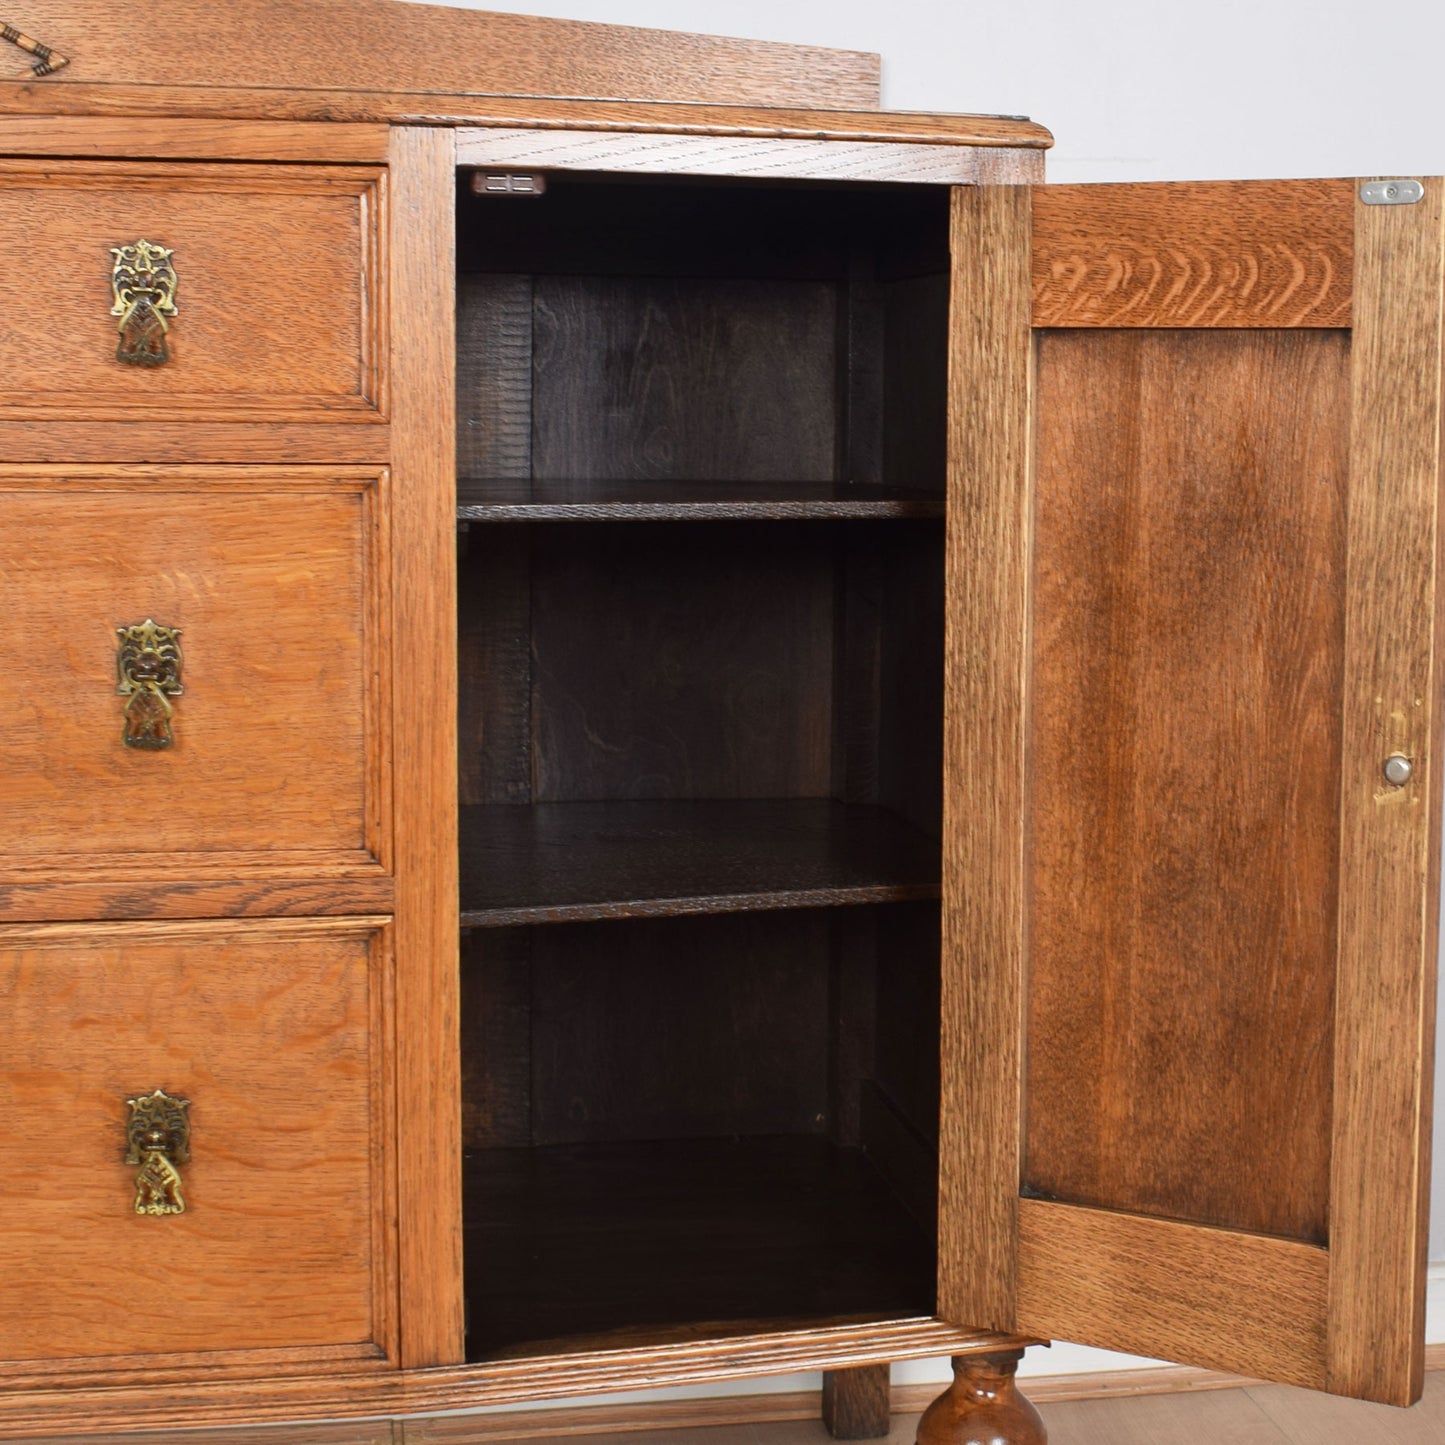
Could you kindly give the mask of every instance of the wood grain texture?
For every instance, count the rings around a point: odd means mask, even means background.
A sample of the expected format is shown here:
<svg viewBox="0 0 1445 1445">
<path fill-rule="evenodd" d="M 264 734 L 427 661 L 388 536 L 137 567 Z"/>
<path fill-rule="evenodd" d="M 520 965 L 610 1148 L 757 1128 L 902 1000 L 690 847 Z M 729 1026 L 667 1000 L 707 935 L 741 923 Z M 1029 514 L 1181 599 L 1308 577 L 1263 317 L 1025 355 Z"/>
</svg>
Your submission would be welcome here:
<svg viewBox="0 0 1445 1445">
<path fill-rule="evenodd" d="M 577 130 L 491 127 L 459 132 L 459 161 L 466 166 L 548 170 L 567 169 L 597 172 L 745 177 L 824 181 L 842 180 L 952 185 L 980 183 L 984 153 L 976 145 L 766 136 L 615 132 L 592 129 Z"/>
<path fill-rule="evenodd" d="M 689 1331 L 686 1338 L 576 1354 L 562 1353 L 470 1366 L 345 1374 L 334 1372 L 292 1377 L 283 1373 L 257 1383 L 189 1376 L 161 1391 L 97 1384 L 8 1391 L 0 1399 L 0 1438 L 7 1439 L 74 1429 L 107 1434 L 245 1423 L 258 1427 L 274 1422 L 419 1414 L 552 1399 L 566 1396 L 881 1363 L 886 1361 L 998 1350 L 1018 1343 L 1013 1336 L 959 1329 L 932 1318 L 914 1317 L 876 1322 L 815 1321 L 778 1329 L 723 1327 Z"/>
<path fill-rule="evenodd" d="M 72 61 L 65 75 L 83 84 L 246 86 L 345 92 L 412 89 L 432 93 L 610 97 L 758 105 L 878 106 L 879 57 L 857 52 L 375 0 L 320 0 L 299 9 L 280 0 L 256 0 L 242 8 L 217 8 L 197 0 L 180 0 L 167 15 L 167 45 L 146 60 L 137 53 L 132 34 L 100 0 L 27 0 L 26 23 Z"/>
<path fill-rule="evenodd" d="M 825 481 L 834 478 L 836 301 L 825 283 L 713 279 L 545 276 L 534 283 L 534 336 L 532 402 L 532 475 L 544 479 L 726 481 Z"/>
<path fill-rule="evenodd" d="M 7 1000 L 0 1106 L 7 1155 L 34 1161 L 8 1211 L 3 1247 L 8 1309 L 0 1333 L 0 1359 L 16 1362 L 156 1354 L 204 1347 L 217 1353 L 349 1344 L 357 1356 L 385 1357 L 394 1347 L 389 1285 L 392 1247 L 381 1160 L 390 1125 L 380 1088 L 379 1020 L 389 958 L 378 919 L 249 923 L 0 927 L 0 985 Z M 125 1099 L 158 1086 L 192 1100 L 192 1162 L 182 1167 L 187 1213 L 158 1221 L 134 1214 L 134 1167 L 123 1165 Z M 275 1087 L 305 1066 L 305 1086 Z"/>
<path fill-rule="evenodd" d="M 1441 599 L 1439 585 L 1442 394 L 1442 263 L 1445 208 L 1440 181 L 1428 181 L 1424 201 L 1408 207 L 1356 207 L 1356 259 L 1346 621 L 1339 953 L 1332 1189 L 1329 1387 L 1395 1405 L 1414 1401 L 1421 1389 L 1438 901 Z M 1392 789 L 1381 776 L 1382 760 L 1397 751 L 1415 760 L 1410 785 Z"/>
<path fill-rule="evenodd" d="M 883 1365 L 844 1371 L 825 1371 L 822 1390 L 822 1421 L 833 1439 L 873 1439 L 886 1437 L 889 1431 L 891 1416 L 891 1396 L 890 1367 Z"/>
<path fill-rule="evenodd" d="M 806 523 L 706 523 L 691 526 L 647 524 L 607 529 L 604 547 L 586 523 L 533 529 L 532 634 L 533 799 L 537 802 L 619 799 L 823 797 L 829 791 L 833 672 L 834 541 L 828 528 Z"/>
<path fill-rule="evenodd" d="M 23 250 L 41 228 L 54 261 L 42 304 L 14 300 L 0 329 L 0 412 L 8 419 L 170 420 L 187 415 L 210 420 L 374 421 L 385 415 L 385 351 L 379 333 L 385 173 L 364 167 L 266 166 L 11 160 L 0 167 L 0 240 L 9 250 Z M 178 309 L 167 339 L 171 360 L 158 368 L 127 366 L 116 361 L 116 323 L 110 312 L 111 248 L 142 238 L 174 249 Z"/>
<path fill-rule="evenodd" d="M 1285 1240 L 1024 1198 L 1019 1203 L 1018 1323 L 1020 1329 L 1040 1336 L 1085 1340 L 1105 1348 L 1153 1355 L 1226 1371 L 1266 1376 L 1317 1390 L 1325 1385 L 1325 1310 L 1330 1264 L 1326 1250 Z"/>
<path fill-rule="evenodd" d="M 1040 182 L 1043 178 L 1043 158 L 1054 139 L 1045 127 L 1020 117 L 797 107 L 673 102 L 665 100 L 599 101 L 560 96 L 453 93 L 388 89 L 338 92 L 260 87 L 78 83 L 59 90 L 30 82 L 0 83 L 0 114 L 21 117 L 92 117 L 230 119 L 248 121 L 421 124 L 454 126 L 464 140 L 473 128 L 598 130 L 686 135 L 970 146 L 977 148 L 978 183 L 997 184 Z"/>
<path fill-rule="evenodd" d="M 130 118 L 122 128 L 101 117 L 42 116 L 0 118 L 0 152 L 7 156 L 108 157 L 127 160 L 326 161 L 337 163 L 384 163 L 387 157 L 388 129 L 380 124 L 253 122 Z"/>
<path fill-rule="evenodd" d="M 462 926 L 502 927 L 521 923 L 832 906 L 937 897 L 937 846 L 928 836 L 884 809 L 807 799 L 568 803 L 462 809 Z"/>
<path fill-rule="evenodd" d="M 73 421 L 50 419 L 42 423 L 0 419 L 0 454 L 12 463 L 97 464 L 194 464 L 199 458 L 208 463 L 284 464 L 325 463 L 335 466 L 384 465 L 390 456 L 389 427 L 384 423 L 362 427 L 349 423 L 226 422 L 145 420 Z"/>
<path fill-rule="evenodd" d="M 371 878 L 266 878 L 210 880 L 123 881 L 112 878 L 87 882 L 29 881 L 0 885 L 0 921 L 44 921 L 339 915 L 389 912 L 393 903 L 394 885 L 376 864 Z"/>
<path fill-rule="evenodd" d="M 1350 322 L 1352 230 L 1349 219 L 1352 182 L 1328 181 L 1047 186 L 1036 191 L 1034 205 L 1033 324 L 1037 327 L 1343 327 Z"/>
<path fill-rule="evenodd" d="M 1030 194 L 1026 189 L 989 187 L 954 191 L 948 443 L 949 497 L 945 660 L 939 1271 L 939 1313 L 945 1318 L 1011 1328 L 1014 1311 L 1019 1163 L 1021 1038 L 1026 890 L 1023 835 L 1032 497 L 1030 418 L 1031 360 L 1029 329 Z"/>
<path fill-rule="evenodd" d="M 385 789 L 371 767 L 385 745 L 374 680 L 381 633 L 372 595 L 380 582 L 379 538 L 385 527 L 384 473 L 323 469 L 5 467 L 0 469 L 0 573 L 10 625 L 0 646 L 7 671 L 30 679 L 0 728 L 8 826 L 0 843 L 0 876 L 37 864 L 84 871 L 126 854 L 125 867 L 173 872 L 182 854 L 241 855 L 240 863 L 272 851 L 293 865 L 303 853 L 313 873 L 381 847 L 388 809 Z M 123 701 L 116 693 L 116 629 L 149 618 L 181 630 L 183 695 L 175 699 L 174 746 L 165 752 L 137 752 L 121 742 Z"/>
<path fill-rule="evenodd" d="M 456 577 L 454 504 L 455 428 L 454 166 L 452 136 L 445 131 L 398 127 L 391 133 L 390 174 L 393 198 L 390 284 L 391 324 L 397 343 L 393 425 L 395 504 L 393 528 L 393 674 L 397 994 L 395 1007 L 400 1241 L 401 1357 L 406 1366 L 439 1365 L 463 1359 L 458 1031 Z"/>
<path fill-rule="evenodd" d="M 1329 1229 L 1330 1123 L 1342 665 L 1350 347 L 1342 332 L 1238 331 L 1047 331 L 1037 341 L 1030 834 L 1030 945 L 1025 1188 L 1042 1196 L 1325 1243 Z"/>
</svg>

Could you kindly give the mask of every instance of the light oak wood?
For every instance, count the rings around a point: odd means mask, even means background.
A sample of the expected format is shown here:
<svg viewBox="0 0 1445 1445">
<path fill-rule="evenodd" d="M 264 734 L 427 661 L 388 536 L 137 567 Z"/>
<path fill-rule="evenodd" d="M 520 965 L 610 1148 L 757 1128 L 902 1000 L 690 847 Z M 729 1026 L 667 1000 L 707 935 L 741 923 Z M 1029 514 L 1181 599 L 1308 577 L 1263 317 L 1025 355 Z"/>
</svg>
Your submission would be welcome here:
<svg viewBox="0 0 1445 1445">
<path fill-rule="evenodd" d="M 1325 1315 L 1329 1260 L 1323 1249 L 1286 1240 L 1025 1198 L 1019 1202 L 1019 1327 L 1040 1336 L 1078 1339 L 1110 1349 L 1176 1359 L 1234 1373 L 1252 1373 L 1315 1389 L 1324 1387 Z"/>
<path fill-rule="evenodd" d="M 883 1363 L 892 1360 L 995 1351 L 1025 1343 L 999 1334 L 960 1330 L 932 1318 L 872 1324 L 815 1323 L 794 1329 L 754 1334 L 727 1333 L 653 1347 L 567 1353 L 458 1367 L 344 1373 L 335 1371 L 239 1381 L 188 1374 L 163 1391 L 139 1392 L 132 1387 L 75 1382 L 64 1391 L 26 1388 L 0 1395 L 0 1439 L 69 1429 L 107 1432 L 273 1422 L 406 1415 L 553 1399 L 566 1396 Z"/>
<path fill-rule="evenodd" d="M 1405 207 L 1356 206 L 1355 324 L 1351 344 L 1353 380 L 1345 624 L 1344 765 L 1340 809 L 1340 911 L 1336 1019 L 1332 1165 L 1329 1384 L 1332 1389 L 1394 1404 L 1409 1404 L 1421 1387 L 1438 913 L 1441 600 L 1438 591 L 1442 405 L 1442 271 L 1445 267 L 1445 204 L 1440 181 L 1431 181 L 1421 202 Z M 1414 760 L 1414 777 L 1404 789 L 1390 786 L 1380 773 L 1384 758 L 1397 751 Z"/>
<path fill-rule="evenodd" d="M 396 945 L 399 962 L 394 1039 L 398 1090 L 399 1209 L 405 1213 L 401 1259 L 402 1361 L 409 1366 L 450 1364 L 463 1360 L 458 983 L 457 743 L 455 493 L 455 429 L 448 403 L 455 393 L 454 143 L 450 131 L 397 127 L 391 141 L 392 218 L 390 294 L 392 325 L 408 338 L 397 354 L 394 409 L 393 640 L 389 665 L 394 712 L 392 761 L 396 800 Z"/>
<path fill-rule="evenodd" d="M 863 180 L 944 184 L 979 183 L 991 152 L 972 145 L 860 140 L 620 132 L 499 127 L 458 131 L 459 162 L 467 166 L 506 169 L 570 169 L 605 172 L 729 176 L 816 180 Z"/>
<path fill-rule="evenodd" d="M 385 465 L 391 454 L 389 427 L 384 423 L 362 426 L 349 423 L 227 422 L 146 420 L 80 421 L 17 421 L 0 419 L 0 455 L 12 463 L 98 464 L 194 464 L 199 458 L 208 463 L 284 464 L 325 463 L 332 466 Z"/>
<path fill-rule="evenodd" d="M 1262 327 L 1346 326 L 1350 318 L 1352 228 L 1350 222 L 1351 181 L 1045 186 L 1034 199 L 1034 323 L 1035 327 L 1167 326 Z"/>
<path fill-rule="evenodd" d="M 938 1312 L 946 1319 L 1012 1328 L 1016 1273 L 1022 1005 L 1026 891 L 1021 820 L 1025 806 L 1032 480 L 1029 416 L 1032 369 L 1029 329 L 1030 196 L 1027 188 L 956 189 L 953 202 L 947 550 L 948 607 L 945 664 L 940 1167 Z"/>
<path fill-rule="evenodd" d="M 244 6 L 214 6 L 202 0 L 180 0 L 168 10 L 164 46 L 138 46 L 126 18 L 99 0 L 26 0 L 27 31 L 71 60 L 64 77 L 79 84 L 246 86 L 317 92 L 403 91 L 634 98 L 737 104 L 878 106 L 879 57 L 857 52 L 378 0 L 314 0 L 301 8 L 278 0 L 252 0 Z M 60 90 L 49 76 L 45 96 Z"/>
<path fill-rule="evenodd" d="M 6 831 L 0 839 L 0 876 L 16 882 L 35 867 L 80 881 L 100 868 L 105 876 L 177 877 L 178 854 L 206 853 L 210 867 L 276 862 L 307 869 L 385 856 L 387 789 L 373 762 L 385 745 L 376 682 L 383 633 L 373 596 L 386 573 L 378 549 L 385 530 L 384 474 L 338 470 L 35 468 L 0 467 L 0 569 L 6 580 L 7 625 L 0 649 L 6 671 L 30 680 L 0 726 L 0 764 L 6 776 Z M 137 751 L 122 744 L 123 699 L 116 695 L 116 629 L 150 619 L 181 630 L 183 694 L 174 700 L 173 747 L 161 752 Z"/>
<path fill-rule="evenodd" d="M 140 877 L 128 882 L 112 876 L 102 881 L 84 882 L 25 881 L 11 884 L 0 882 L 0 921 L 38 921 L 209 918 L 283 916 L 334 916 L 389 912 L 394 905 L 394 884 L 374 862 L 365 877 L 349 876 L 338 871 L 327 877 L 309 857 L 294 867 L 307 873 L 305 877 L 283 878 L 269 876 L 241 879 L 223 862 L 218 866 L 232 876 L 199 880 L 193 876 L 198 867 L 217 868 L 216 860 L 208 859 L 191 869 L 174 868 L 189 875 L 184 882 L 169 874 L 160 881 Z M 269 859 L 264 859 L 258 870 L 274 875 Z"/>
<path fill-rule="evenodd" d="M 283 1367 L 287 1350 L 346 1344 L 354 1356 L 382 1359 L 394 1349 L 390 1280 L 391 1231 L 381 1185 L 388 1119 L 378 1080 L 380 1006 L 390 959 L 380 919 L 165 925 L 0 927 L 0 987 L 8 1001 L 3 1030 L 6 1067 L 0 1122 L 6 1155 L 24 1168 L 31 1188 L 8 1209 L 3 1247 L 8 1308 L 0 1325 L 0 1361 L 23 1362 L 147 1354 L 165 1371 L 170 1351 L 266 1351 Z M 158 1087 L 192 1100 L 191 1162 L 181 1167 L 186 1213 L 162 1219 L 136 1216 L 135 1167 L 124 1165 L 126 1097 Z"/>
<path fill-rule="evenodd" d="M 372 163 L 386 163 L 389 128 L 382 124 L 255 122 L 130 118 L 122 128 L 105 118 L 39 115 L 0 118 L 0 154 L 8 156 L 87 157 L 129 160 L 159 160 Z"/>
<path fill-rule="evenodd" d="M 11 160 L 0 166 L 0 242 L 9 253 L 24 254 L 42 233 L 54 265 L 43 292 L 0 333 L 0 417 L 6 419 L 174 420 L 188 415 L 211 420 L 375 421 L 385 415 L 385 357 L 378 326 L 385 173 L 373 168 Z M 143 239 L 174 250 L 178 308 L 167 338 L 170 361 L 152 368 L 116 361 L 116 320 L 110 315 L 111 248 Z"/>
</svg>

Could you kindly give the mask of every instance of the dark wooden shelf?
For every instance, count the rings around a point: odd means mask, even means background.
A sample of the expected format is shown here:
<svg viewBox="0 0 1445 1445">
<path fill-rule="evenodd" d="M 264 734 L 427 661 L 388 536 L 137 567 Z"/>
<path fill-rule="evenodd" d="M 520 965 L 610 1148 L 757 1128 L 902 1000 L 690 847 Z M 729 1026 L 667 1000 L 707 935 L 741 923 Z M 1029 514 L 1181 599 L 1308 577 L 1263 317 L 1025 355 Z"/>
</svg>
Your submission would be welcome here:
<svg viewBox="0 0 1445 1445">
<path fill-rule="evenodd" d="M 820 1136 L 654 1141 L 469 1151 L 464 1165 L 465 1251 L 469 1360 L 542 1352 L 564 1338 L 710 1322 L 932 1314 L 936 1256 L 929 1235 L 903 1208 L 859 1150 L 839 1148 Z"/>
<path fill-rule="evenodd" d="M 910 901 L 939 897 L 940 858 L 936 841 L 886 809 L 814 799 L 680 802 L 599 802 L 472 806 L 461 808 L 461 922 L 474 927 Z"/>
<path fill-rule="evenodd" d="M 880 519 L 941 518 L 946 512 L 942 491 L 832 483 L 769 482 L 603 481 L 548 481 L 465 479 L 458 482 L 457 519 L 483 522 L 828 519 Z"/>
</svg>

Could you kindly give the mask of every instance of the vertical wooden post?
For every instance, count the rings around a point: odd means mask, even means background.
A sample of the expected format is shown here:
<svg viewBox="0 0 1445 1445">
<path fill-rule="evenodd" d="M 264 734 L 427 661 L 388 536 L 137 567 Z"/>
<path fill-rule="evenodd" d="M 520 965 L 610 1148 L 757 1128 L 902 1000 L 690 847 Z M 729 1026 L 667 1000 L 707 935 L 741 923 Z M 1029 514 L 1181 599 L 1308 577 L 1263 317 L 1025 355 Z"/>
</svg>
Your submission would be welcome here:
<svg viewBox="0 0 1445 1445">
<path fill-rule="evenodd" d="M 833 1438 L 847 1440 L 885 1438 L 890 1430 L 891 1404 L 891 1367 L 886 1363 L 826 1372 L 823 1376 L 822 1421 Z"/>
</svg>

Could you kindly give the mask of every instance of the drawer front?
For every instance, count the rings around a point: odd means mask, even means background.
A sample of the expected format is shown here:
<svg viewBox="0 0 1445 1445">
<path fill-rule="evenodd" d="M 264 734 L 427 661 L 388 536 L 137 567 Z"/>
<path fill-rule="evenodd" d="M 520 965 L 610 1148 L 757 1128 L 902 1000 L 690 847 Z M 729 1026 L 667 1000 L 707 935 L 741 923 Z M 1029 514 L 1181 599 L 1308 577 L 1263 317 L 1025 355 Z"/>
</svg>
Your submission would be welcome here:
<svg viewBox="0 0 1445 1445">
<path fill-rule="evenodd" d="M 0 929 L 0 1146 L 9 1162 L 0 1182 L 0 1270 L 7 1307 L 0 1311 L 0 1363 L 138 1356 L 155 1358 L 208 1352 L 314 1350 L 376 1358 L 392 1354 L 387 1187 L 380 1166 L 386 1136 L 378 1035 L 388 966 L 384 919 L 207 924 L 14 927 Z M 187 1103 L 188 1145 L 168 1126 L 130 1138 L 130 1101 L 158 1091 Z M 157 1109 L 146 1103 L 136 1112 L 153 1125 Z"/>
<path fill-rule="evenodd" d="M 376 421 L 385 415 L 385 360 L 380 323 L 385 171 L 380 167 L 8 162 L 0 166 L 0 252 L 10 263 L 0 286 L 0 419 L 208 420 Z M 142 241 L 157 249 L 144 254 L 133 250 Z"/>
<path fill-rule="evenodd" d="M 251 876 L 289 870 L 310 876 L 379 868 L 386 817 L 377 689 L 383 616 L 384 472 L 323 469 L 26 469 L 0 467 L 0 668 L 11 682 L 10 705 L 0 716 L 0 774 L 6 827 L 0 831 L 0 877 L 80 877 Z M 176 657 L 156 662 L 160 637 L 169 637 Z"/>
</svg>

